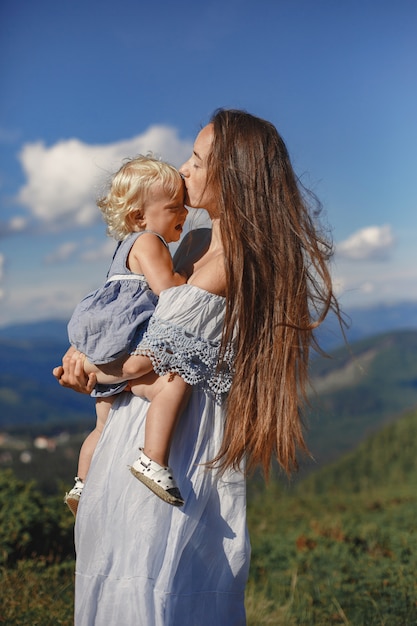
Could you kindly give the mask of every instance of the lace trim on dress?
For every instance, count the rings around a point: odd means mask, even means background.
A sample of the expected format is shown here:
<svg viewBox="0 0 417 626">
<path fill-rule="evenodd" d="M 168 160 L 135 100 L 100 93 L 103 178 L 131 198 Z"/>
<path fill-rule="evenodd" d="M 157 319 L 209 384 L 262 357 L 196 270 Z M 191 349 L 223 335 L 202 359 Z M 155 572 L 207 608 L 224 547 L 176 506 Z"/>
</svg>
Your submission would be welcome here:
<svg viewBox="0 0 417 626">
<path fill-rule="evenodd" d="M 228 347 L 221 364 L 218 368 L 218 360 L 220 349 L 220 342 L 214 342 L 192 334 L 183 328 L 152 317 L 147 328 L 138 338 L 138 346 L 132 354 L 149 356 L 154 370 L 160 376 L 170 373 L 178 373 L 189 385 L 198 385 L 213 396 L 217 403 L 221 403 L 224 395 L 229 391 L 233 376 L 233 362 L 234 352 L 232 346 Z"/>
</svg>

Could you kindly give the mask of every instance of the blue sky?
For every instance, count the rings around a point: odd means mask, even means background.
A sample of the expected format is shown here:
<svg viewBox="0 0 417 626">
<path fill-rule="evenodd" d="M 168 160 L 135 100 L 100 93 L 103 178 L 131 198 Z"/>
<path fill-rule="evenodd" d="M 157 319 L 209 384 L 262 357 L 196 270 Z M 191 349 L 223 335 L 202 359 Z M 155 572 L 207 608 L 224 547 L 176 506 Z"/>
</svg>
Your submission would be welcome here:
<svg viewBox="0 0 417 626">
<path fill-rule="evenodd" d="M 218 106 L 241 108 L 274 122 L 286 142 L 297 174 L 320 197 L 335 244 L 333 273 L 344 308 L 417 299 L 417 270 L 415 241 L 417 233 L 417 0 L 277 0 L 137 1 L 77 0 L 62 3 L 50 0 L 2 0 L 0 14 L 0 325 L 52 318 L 68 318 L 78 299 L 103 282 L 113 247 L 94 202 L 110 172 L 118 168 L 123 158 L 152 150 L 178 166 L 187 157 L 196 133 Z"/>
</svg>

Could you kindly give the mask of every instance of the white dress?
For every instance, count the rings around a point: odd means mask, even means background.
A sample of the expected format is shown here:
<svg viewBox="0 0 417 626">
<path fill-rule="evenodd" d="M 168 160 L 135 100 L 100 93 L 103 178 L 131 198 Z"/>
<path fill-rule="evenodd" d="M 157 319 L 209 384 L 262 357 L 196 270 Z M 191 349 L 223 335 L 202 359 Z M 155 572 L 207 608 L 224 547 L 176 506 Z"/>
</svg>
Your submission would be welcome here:
<svg viewBox="0 0 417 626">
<path fill-rule="evenodd" d="M 143 446 L 144 424 L 149 402 L 124 392 L 115 403 L 95 453 L 78 510 L 75 530 L 76 554 L 75 626 L 241 626 L 245 625 L 244 594 L 250 559 L 250 547 L 246 523 L 246 485 L 242 473 L 230 470 L 220 477 L 201 465 L 215 457 L 222 439 L 224 419 L 224 405 L 221 401 L 222 384 L 207 372 L 194 387 L 186 409 L 181 415 L 171 448 L 170 463 L 185 501 L 183 508 L 173 507 L 161 500 L 131 475 L 128 468 L 138 456 L 138 447 Z M 169 354 L 177 343 L 184 356 L 182 363 L 176 349 L 173 367 L 187 379 L 187 363 L 193 363 L 188 380 L 196 382 L 220 340 L 225 304 L 224 299 L 188 284 L 162 292 L 152 321 L 155 325 L 147 340 L 158 353 L 155 338 L 163 327 L 162 349 L 169 344 Z"/>
</svg>

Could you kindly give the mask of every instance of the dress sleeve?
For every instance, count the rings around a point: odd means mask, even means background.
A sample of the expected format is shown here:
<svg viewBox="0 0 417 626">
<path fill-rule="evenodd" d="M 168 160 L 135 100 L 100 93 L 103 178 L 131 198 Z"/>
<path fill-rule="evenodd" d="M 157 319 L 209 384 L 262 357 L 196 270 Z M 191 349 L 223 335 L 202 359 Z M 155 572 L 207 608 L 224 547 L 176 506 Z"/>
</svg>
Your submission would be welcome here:
<svg viewBox="0 0 417 626">
<path fill-rule="evenodd" d="M 216 402 L 221 403 L 225 394 L 230 390 L 233 374 L 233 347 L 228 346 L 220 364 L 219 359 L 224 313 L 224 299 L 190 285 L 184 285 L 161 292 L 159 303 L 145 331 L 138 339 L 138 344 L 133 354 L 145 355 L 150 358 L 155 372 L 160 376 L 170 373 L 178 373 L 189 385 L 198 385 L 214 396 Z"/>
</svg>

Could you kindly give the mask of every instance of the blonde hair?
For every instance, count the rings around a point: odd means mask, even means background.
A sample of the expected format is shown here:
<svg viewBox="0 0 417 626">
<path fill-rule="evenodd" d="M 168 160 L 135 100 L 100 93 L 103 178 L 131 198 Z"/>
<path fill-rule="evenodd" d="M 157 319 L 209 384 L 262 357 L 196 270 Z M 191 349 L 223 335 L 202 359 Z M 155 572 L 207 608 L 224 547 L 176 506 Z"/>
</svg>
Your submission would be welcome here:
<svg viewBox="0 0 417 626">
<path fill-rule="evenodd" d="M 156 185 L 160 186 L 170 196 L 174 198 L 180 193 L 183 186 L 182 179 L 177 169 L 171 165 L 150 155 L 145 156 L 141 155 L 134 158 L 125 160 L 123 164 L 113 177 L 107 195 L 97 201 L 97 205 L 100 209 L 107 226 L 107 233 L 118 241 L 125 239 L 132 232 L 138 231 L 139 227 L 135 221 L 137 214 L 143 212 L 143 206 L 148 197 L 150 189 Z"/>
</svg>

